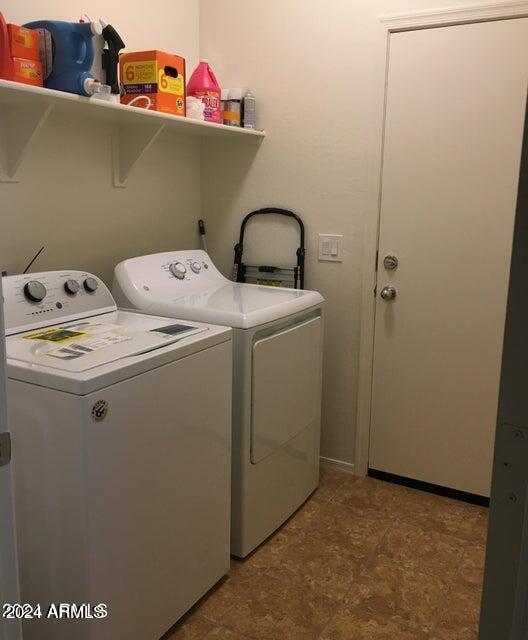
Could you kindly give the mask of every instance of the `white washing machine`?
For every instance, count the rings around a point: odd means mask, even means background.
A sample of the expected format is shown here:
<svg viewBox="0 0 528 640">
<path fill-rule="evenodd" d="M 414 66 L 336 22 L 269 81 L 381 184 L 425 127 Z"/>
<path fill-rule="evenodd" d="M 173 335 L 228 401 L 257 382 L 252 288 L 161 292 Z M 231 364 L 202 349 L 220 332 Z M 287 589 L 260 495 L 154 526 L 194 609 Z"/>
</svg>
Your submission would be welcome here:
<svg viewBox="0 0 528 640">
<path fill-rule="evenodd" d="M 232 327 L 234 331 L 232 520 L 231 550 L 234 555 L 244 557 L 263 541 L 293 513 L 318 486 L 319 462 L 323 320 L 323 297 L 315 292 L 229 282 L 217 269 L 206 252 L 197 250 L 164 253 L 126 260 L 116 267 L 113 288 L 118 305 L 172 317 L 180 317 Z"/>
<path fill-rule="evenodd" d="M 119 311 L 106 285 L 89 273 L 66 271 L 4 278 L 9 403 L 22 602 L 41 605 L 41 619 L 25 621 L 24 640 L 158 640 L 229 568 L 232 341 L 230 329 Z M 51 604 L 75 604 L 88 620 L 46 619 Z M 109 616 L 98 620 L 95 605 L 106 604 Z"/>
</svg>

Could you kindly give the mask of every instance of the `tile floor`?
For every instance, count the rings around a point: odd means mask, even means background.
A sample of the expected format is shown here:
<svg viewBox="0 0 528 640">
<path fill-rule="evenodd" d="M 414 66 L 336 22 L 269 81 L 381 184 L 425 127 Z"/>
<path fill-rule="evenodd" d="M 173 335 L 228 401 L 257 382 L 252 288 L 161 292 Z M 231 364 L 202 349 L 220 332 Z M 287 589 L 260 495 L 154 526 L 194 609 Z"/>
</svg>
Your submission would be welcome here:
<svg viewBox="0 0 528 640">
<path fill-rule="evenodd" d="M 369 478 L 363 479 L 325 468 L 321 474 L 321 486 L 298 512 L 273 536 L 244 561 L 232 560 L 231 572 L 190 611 L 188 615 L 166 636 L 168 640 L 477 640 L 477 633 L 488 510 Z"/>
</svg>

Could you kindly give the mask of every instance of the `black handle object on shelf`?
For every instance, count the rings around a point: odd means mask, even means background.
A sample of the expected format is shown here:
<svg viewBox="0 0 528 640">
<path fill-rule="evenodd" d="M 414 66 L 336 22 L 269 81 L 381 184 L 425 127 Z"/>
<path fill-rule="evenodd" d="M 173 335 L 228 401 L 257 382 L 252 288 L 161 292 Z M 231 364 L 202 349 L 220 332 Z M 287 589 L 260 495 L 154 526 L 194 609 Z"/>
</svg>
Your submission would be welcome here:
<svg viewBox="0 0 528 640">
<path fill-rule="evenodd" d="M 295 288 L 300 289 L 304 288 L 305 247 L 305 232 L 304 225 L 301 218 L 292 211 L 285 209 L 273 207 L 267 207 L 253 211 L 246 215 L 241 224 L 239 240 L 234 249 L 235 254 L 233 270 L 233 280 L 237 282 L 244 282 L 245 266 L 243 262 L 244 236 L 247 223 L 252 217 L 259 215 L 271 214 L 282 215 L 294 219 L 298 224 L 300 231 L 300 245 L 296 251 L 297 265 L 295 268 Z"/>
<path fill-rule="evenodd" d="M 126 45 L 116 30 L 112 25 L 108 24 L 103 29 L 102 34 L 104 39 L 107 44 L 108 48 L 103 50 L 102 59 L 102 67 L 106 73 L 106 84 L 111 87 L 111 94 L 120 95 L 119 75 L 118 71 L 119 63 L 119 53 Z"/>
</svg>

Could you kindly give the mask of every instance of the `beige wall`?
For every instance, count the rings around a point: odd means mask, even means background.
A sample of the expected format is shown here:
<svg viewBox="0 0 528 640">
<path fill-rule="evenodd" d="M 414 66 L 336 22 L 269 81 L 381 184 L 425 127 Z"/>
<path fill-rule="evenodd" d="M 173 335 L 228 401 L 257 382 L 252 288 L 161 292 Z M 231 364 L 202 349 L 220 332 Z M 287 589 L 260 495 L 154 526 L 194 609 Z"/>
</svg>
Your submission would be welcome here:
<svg viewBox="0 0 528 640">
<path fill-rule="evenodd" d="M 112 129 L 106 124 L 68 120 L 52 115 L 39 134 L 21 169 L 19 184 L 0 184 L 2 231 L 0 235 L 0 264 L 12 272 L 20 270 L 41 245 L 47 247 L 33 270 L 73 267 L 91 270 L 110 281 L 114 264 L 123 257 L 167 249 L 197 246 L 196 222 L 200 214 L 200 148 L 196 142 L 158 139 L 140 162 L 127 189 L 112 188 L 110 136 Z M 91 18 L 102 16 L 120 31 L 129 50 L 159 48 L 185 55 L 191 70 L 198 58 L 198 4 L 196 0 L 152 0 L 147 4 L 119 1 L 91 0 L 89 4 L 54 0 L 6 0 L 1 9 L 8 21 L 19 23 L 42 18 L 74 20 L 89 9 Z"/>
<path fill-rule="evenodd" d="M 141 161 L 128 189 L 113 189 L 111 181 L 110 127 L 51 118 L 39 135 L 22 169 L 20 185 L 0 184 L 2 231 L 0 238 L 0 264 L 19 271 L 42 243 L 47 248 L 34 269 L 48 269 L 72 266 L 91 270 L 110 280 L 114 263 L 127 256 L 167 249 L 197 246 L 195 223 L 200 214 L 207 220 L 209 245 L 215 261 L 228 274 L 242 214 L 267 203 L 290 207 L 302 214 L 307 226 L 307 286 L 321 290 L 328 299 L 322 455 L 353 463 L 354 451 L 364 231 L 375 223 L 377 212 L 377 175 L 375 169 L 381 143 L 384 65 L 380 52 L 379 15 L 443 7 L 442 0 L 328 0 L 170 0 L 153 0 L 146 5 L 121 1 L 90 0 L 89 10 L 92 17 L 100 15 L 120 29 L 130 50 L 156 47 L 184 54 L 192 71 L 199 53 L 209 58 L 224 86 L 250 85 L 257 95 L 260 125 L 269 133 L 261 147 L 219 143 L 205 145 L 201 154 L 196 142 L 158 140 Z M 40 18 L 77 19 L 88 6 L 60 0 L 6 0 L 1 9 L 10 21 L 21 22 Z M 250 230 L 246 240 L 257 249 L 249 258 L 265 261 L 289 259 L 296 241 L 291 229 L 281 224 L 280 233 Z M 344 234 L 343 263 L 319 263 L 316 258 L 317 233 Z M 448 6 L 465 4 L 459 0 L 444 0 Z"/>
<path fill-rule="evenodd" d="M 226 147 L 214 149 L 202 158 L 202 210 L 210 231 L 209 245 L 215 260 L 227 274 L 231 268 L 233 247 L 243 213 L 267 204 L 291 207 L 304 218 L 307 228 L 307 287 L 319 289 L 328 301 L 327 310 L 322 449 L 322 455 L 350 463 L 354 461 L 364 234 L 366 225 L 376 224 L 378 183 L 375 169 L 381 144 L 384 73 L 379 15 L 442 8 L 438 0 L 329 1 L 311 0 L 200 0 L 200 54 L 209 58 L 223 86 L 250 85 L 258 99 L 259 123 L 269 134 L 257 154 L 240 154 Z M 270 261 L 270 257 L 289 256 L 285 245 L 295 243 L 294 236 L 284 232 L 284 224 L 274 231 L 260 227 L 259 233 L 248 234 L 257 261 Z M 344 234 L 343 263 L 317 262 L 317 235 L 321 233 Z M 463 3 L 449 0 L 447 6 Z"/>
</svg>

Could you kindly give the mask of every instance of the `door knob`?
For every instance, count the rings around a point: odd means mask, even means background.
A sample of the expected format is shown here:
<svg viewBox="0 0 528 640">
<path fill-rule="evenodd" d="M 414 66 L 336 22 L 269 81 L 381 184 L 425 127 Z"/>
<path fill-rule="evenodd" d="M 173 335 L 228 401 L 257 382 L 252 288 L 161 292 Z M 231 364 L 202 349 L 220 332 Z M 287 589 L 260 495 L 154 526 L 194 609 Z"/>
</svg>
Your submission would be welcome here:
<svg viewBox="0 0 528 640">
<path fill-rule="evenodd" d="M 386 301 L 391 301 L 395 299 L 397 295 L 397 291 L 395 287 L 390 285 L 386 285 L 388 286 L 383 287 L 380 294 L 382 299 Z"/>
<path fill-rule="evenodd" d="M 397 257 L 393 255 L 386 255 L 383 261 L 383 264 L 386 270 L 395 270 L 398 266 L 399 262 Z"/>
</svg>

